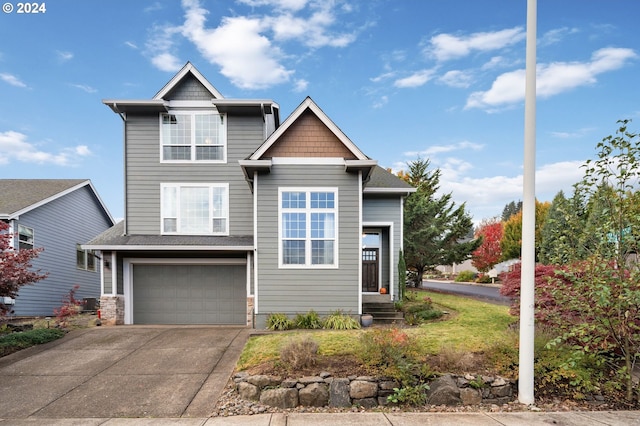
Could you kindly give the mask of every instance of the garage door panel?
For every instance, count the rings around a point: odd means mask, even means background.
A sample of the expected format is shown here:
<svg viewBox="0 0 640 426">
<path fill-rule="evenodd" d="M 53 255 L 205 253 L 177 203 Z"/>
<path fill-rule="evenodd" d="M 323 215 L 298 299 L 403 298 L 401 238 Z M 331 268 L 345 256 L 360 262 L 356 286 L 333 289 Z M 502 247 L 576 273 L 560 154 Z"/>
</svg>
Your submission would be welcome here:
<svg viewBox="0 0 640 426">
<path fill-rule="evenodd" d="M 242 265 L 167 265 L 133 264 L 133 322 L 139 324 L 246 324 L 246 267 Z"/>
</svg>

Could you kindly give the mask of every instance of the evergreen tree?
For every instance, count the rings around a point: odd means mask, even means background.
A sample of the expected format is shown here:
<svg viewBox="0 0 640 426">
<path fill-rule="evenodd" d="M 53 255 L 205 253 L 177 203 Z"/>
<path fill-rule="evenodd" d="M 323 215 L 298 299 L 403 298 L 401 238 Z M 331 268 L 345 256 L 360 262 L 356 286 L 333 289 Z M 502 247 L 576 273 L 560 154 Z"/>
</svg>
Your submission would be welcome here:
<svg viewBox="0 0 640 426">
<path fill-rule="evenodd" d="M 470 253 L 479 246 L 480 240 L 473 239 L 464 241 L 464 237 L 472 231 L 473 224 L 469 215 L 465 210 L 465 204 L 456 207 L 452 199 L 451 193 L 437 196 L 441 173 L 439 169 L 429 170 L 430 160 L 419 159 L 409 163 L 408 182 L 418 189 L 406 199 L 404 211 L 404 238 L 405 258 L 407 267 L 414 269 L 417 275 L 415 285 L 420 282 L 424 273 L 440 265 L 448 265 L 462 262 L 470 257 Z"/>
<path fill-rule="evenodd" d="M 512 216 L 516 214 L 522 210 L 522 201 L 518 201 L 517 203 L 513 201 L 509 202 L 511 203 L 506 204 L 504 208 L 501 216 L 502 222 L 505 222 L 509 220 Z"/>
<path fill-rule="evenodd" d="M 540 248 L 539 259 L 541 263 L 548 265 L 564 265 L 583 258 L 583 250 L 581 250 L 580 241 L 583 230 L 581 219 L 578 214 L 579 210 L 573 208 L 573 200 L 567 199 L 561 190 L 554 198 L 541 231 L 542 240 Z"/>
</svg>

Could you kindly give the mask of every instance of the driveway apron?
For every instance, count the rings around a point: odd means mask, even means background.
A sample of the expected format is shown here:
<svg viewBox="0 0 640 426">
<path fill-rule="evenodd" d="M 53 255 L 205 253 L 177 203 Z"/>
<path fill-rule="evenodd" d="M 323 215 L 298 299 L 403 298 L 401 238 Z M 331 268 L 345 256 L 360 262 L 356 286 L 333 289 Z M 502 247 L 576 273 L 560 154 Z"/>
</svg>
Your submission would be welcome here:
<svg viewBox="0 0 640 426">
<path fill-rule="evenodd" d="M 192 326 L 118 326 L 78 330 L 53 343 L 30 349 L 0 359 L 0 411 L 2 418 L 173 417 L 207 417 L 212 411 L 215 403 L 226 384 L 249 334 L 250 329 L 235 327 Z"/>
</svg>

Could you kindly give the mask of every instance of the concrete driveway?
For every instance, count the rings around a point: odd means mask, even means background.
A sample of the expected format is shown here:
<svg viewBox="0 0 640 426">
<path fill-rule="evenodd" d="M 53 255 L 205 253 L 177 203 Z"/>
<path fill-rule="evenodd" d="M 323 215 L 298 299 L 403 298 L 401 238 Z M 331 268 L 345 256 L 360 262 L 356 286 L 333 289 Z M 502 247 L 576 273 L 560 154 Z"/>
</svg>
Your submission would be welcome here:
<svg viewBox="0 0 640 426">
<path fill-rule="evenodd" d="M 4 418 L 72 418 L 149 417 L 208 417 L 227 382 L 251 330 L 237 327 L 189 326 L 117 326 L 113 327 L 97 327 L 73 331 L 60 340 L 22 351 L 0 359 L 0 416 Z"/>
</svg>

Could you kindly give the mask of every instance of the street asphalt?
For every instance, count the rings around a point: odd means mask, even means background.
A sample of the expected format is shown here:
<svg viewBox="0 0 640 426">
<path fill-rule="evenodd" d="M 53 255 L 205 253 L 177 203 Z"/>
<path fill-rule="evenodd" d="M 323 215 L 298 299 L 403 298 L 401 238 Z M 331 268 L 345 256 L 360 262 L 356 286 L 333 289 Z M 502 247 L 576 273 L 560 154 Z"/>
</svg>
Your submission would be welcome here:
<svg viewBox="0 0 640 426">
<path fill-rule="evenodd" d="M 483 412 L 469 413 L 385 413 L 381 412 L 349 413 L 281 413 L 228 417 L 210 417 L 216 403 L 231 375 L 244 345 L 252 330 L 237 327 L 183 326 L 118 326 L 114 327 L 97 327 L 73 331 L 57 341 L 24 350 L 0 359 L 0 425 L 208 425 L 300 426 L 305 425 L 388 425 L 401 426 L 424 425 L 608 425 L 640 425 L 640 411 L 574 412 L 539 412 L 535 411 L 504 413 Z"/>
</svg>

